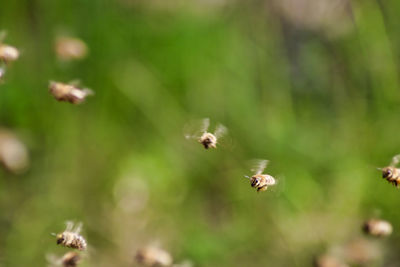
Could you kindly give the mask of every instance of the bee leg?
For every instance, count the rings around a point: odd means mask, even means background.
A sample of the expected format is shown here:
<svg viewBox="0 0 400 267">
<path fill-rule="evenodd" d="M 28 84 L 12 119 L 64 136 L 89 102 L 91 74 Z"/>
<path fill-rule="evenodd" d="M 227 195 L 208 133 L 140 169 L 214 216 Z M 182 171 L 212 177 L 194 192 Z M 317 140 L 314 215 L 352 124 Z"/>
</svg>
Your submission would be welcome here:
<svg viewBox="0 0 400 267">
<path fill-rule="evenodd" d="M 266 186 L 259 187 L 257 188 L 257 192 L 264 191 L 266 191 L 268 187 L 269 186 L 264 185 Z"/>
</svg>

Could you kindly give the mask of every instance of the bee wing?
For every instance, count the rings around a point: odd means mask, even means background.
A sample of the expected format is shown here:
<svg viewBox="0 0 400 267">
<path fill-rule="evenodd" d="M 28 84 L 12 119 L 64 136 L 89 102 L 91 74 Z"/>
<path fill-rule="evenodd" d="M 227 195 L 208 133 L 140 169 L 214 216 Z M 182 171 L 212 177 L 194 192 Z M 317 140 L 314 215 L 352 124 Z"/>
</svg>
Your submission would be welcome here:
<svg viewBox="0 0 400 267">
<path fill-rule="evenodd" d="M 225 135 L 228 131 L 228 130 L 224 125 L 220 124 L 218 124 L 214 133 L 214 135 L 218 138 L 220 138 Z"/>
<path fill-rule="evenodd" d="M 73 230 L 72 229 L 74 225 L 75 224 L 71 221 L 66 221 L 65 223 L 66 225 L 66 229 L 64 230 L 69 232 Z"/>
<path fill-rule="evenodd" d="M 206 132 L 208 130 L 210 123 L 210 119 L 208 118 L 206 118 L 202 120 L 202 124 L 200 130 L 202 132 Z"/>
<path fill-rule="evenodd" d="M 252 162 L 252 166 L 251 171 L 256 174 L 260 174 L 264 171 L 267 166 L 269 162 L 268 160 L 253 160 Z"/>
<path fill-rule="evenodd" d="M 88 88 L 83 88 L 82 90 L 85 94 L 86 95 L 94 95 L 95 94 L 94 91 Z"/>
<path fill-rule="evenodd" d="M 400 161 L 400 154 L 396 155 L 392 158 L 391 164 L 390 162 L 390 166 L 394 166 L 393 167 L 398 165 Z"/>
<path fill-rule="evenodd" d="M 83 222 L 78 222 L 80 223 L 77 223 L 74 230 L 73 231 L 74 233 L 79 234 L 81 232 L 83 224 L 81 223 Z"/>
<path fill-rule="evenodd" d="M 7 35 L 7 31 L 5 30 L 1 30 L 0 33 L 0 43 L 2 43 Z"/>
<path fill-rule="evenodd" d="M 82 83 L 80 79 L 75 79 L 68 82 L 69 86 L 70 85 L 78 88 L 81 87 Z"/>
<path fill-rule="evenodd" d="M 185 125 L 183 131 L 184 131 L 184 135 L 186 139 L 199 139 L 203 133 L 207 131 L 209 126 L 209 124 L 210 122 L 208 118 L 206 118 L 200 121 L 196 121 L 189 123 Z"/>
</svg>

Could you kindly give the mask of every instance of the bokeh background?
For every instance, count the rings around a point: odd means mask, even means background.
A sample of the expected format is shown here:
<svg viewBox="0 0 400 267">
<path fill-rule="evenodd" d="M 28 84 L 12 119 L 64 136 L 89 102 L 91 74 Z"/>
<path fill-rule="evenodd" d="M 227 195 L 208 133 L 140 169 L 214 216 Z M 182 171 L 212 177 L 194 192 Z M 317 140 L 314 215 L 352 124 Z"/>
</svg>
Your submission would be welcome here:
<svg viewBox="0 0 400 267">
<path fill-rule="evenodd" d="M 400 266 L 400 236 L 399 191 L 382 179 L 376 168 L 388 165 L 393 155 L 400 153 L 400 91 L 399 82 L 400 44 L 399 23 L 400 1 L 302 0 L 145 0 L 10 0 L 1 2 L 0 27 L 9 33 L 4 41 L 19 48 L 22 56 L 8 68 L 4 83 L 0 84 L 0 126 L 14 132 L 29 149 L 30 169 L 17 176 L 2 169 L 0 175 L 0 266 L 47 266 L 47 254 L 61 255 L 68 250 L 57 245 L 50 233 L 63 231 L 65 220 L 82 221 L 90 250 L 81 266 L 135 266 L 134 257 L 136 250 L 144 245 L 156 243 L 171 253 L 177 263 L 188 259 L 196 266 L 311 266 L 314 257 L 326 253 L 334 256 L 352 266 Z M 205 117 L 211 118 L 211 131 L 218 121 L 229 127 L 229 135 L 217 150 L 206 151 L 195 140 L 184 140 L 183 130 L 188 122 Z M 81 105 L 58 102 L 48 93 L 48 80 L 67 82 L 75 78 L 94 90 L 96 94 Z M 251 158 L 265 158 L 271 161 L 267 172 L 281 179 L 277 190 L 257 193 L 242 176 L 251 174 L 246 163 Z M 60 63 L 54 52 L 54 40 L 61 31 L 84 40 L 91 51 L 85 60 Z M 393 223 L 394 233 L 388 239 L 379 240 L 363 237 L 360 226 L 370 216 L 385 219 Z"/>
</svg>

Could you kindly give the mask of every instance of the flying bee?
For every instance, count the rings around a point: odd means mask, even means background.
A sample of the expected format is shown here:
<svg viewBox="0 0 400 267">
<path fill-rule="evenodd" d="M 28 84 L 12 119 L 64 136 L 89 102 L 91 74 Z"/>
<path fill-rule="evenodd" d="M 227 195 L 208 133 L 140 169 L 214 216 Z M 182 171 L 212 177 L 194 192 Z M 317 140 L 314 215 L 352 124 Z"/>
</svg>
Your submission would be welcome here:
<svg viewBox="0 0 400 267">
<path fill-rule="evenodd" d="M 6 37 L 6 33 L 5 31 L 1 31 L 0 34 L 0 60 L 6 63 L 14 61 L 18 59 L 20 54 L 18 49 L 10 45 L 3 43 L 4 38 Z"/>
<path fill-rule="evenodd" d="M 227 132 L 227 128 L 221 124 L 217 125 L 214 133 L 208 132 L 208 127 L 209 129 L 210 122 L 209 118 L 206 118 L 202 120 L 202 121 L 200 129 L 200 135 L 196 134 L 192 135 L 188 134 L 184 134 L 186 139 L 190 139 L 194 138 L 198 140 L 197 141 L 203 145 L 205 149 L 214 148 L 216 148 L 217 144 L 219 138 L 223 137 Z"/>
<path fill-rule="evenodd" d="M 266 191 L 268 187 L 268 186 L 272 186 L 277 184 L 277 183 L 276 179 L 272 176 L 267 174 L 262 174 L 262 173 L 267 166 L 269 162 L 268 160 L 260 160 L 256 161 L 255 168 L 250 169 L 256 173 L 250 177 L 248 176 L 244 176 L 250 180 L 250 182 L 251 186 L 257 189 L 257 192 L 262 191 Z"/>
<path fill-rule="evenodd" d="M 365 233 L 373 236 L 380 237 L 389 236 L 392 232 L 392 225 L 387 221 L 376 219 L 370 219 L 365 222 L 364 223 L 362 228 Z"/>
<path fill-rule="evenodd" d="M 81 259 L 81 257 L 77 252 L 73 252 L 71 251 L 64 254 L 62 258 L 59 258 L 53 254 L 47 255 L 47 260 L 50 264 L 50 266 L 55 267 L 55 266 L 70 267 L 77 267 Z"/>
<path fill-rule="evenodd" d="M 86 250 L 87 244 L 85 240 L 80 234 L 80 232 L 82 228 L 82 223 L 78 223 L 76 227 L 74 229 L 74 225 L 72 222 L 68 221 L 67 223 L 66 221 L 66 229 L 64 232 L 54 235 L 56 236 L 57 244 L 61 244 L 63 246 L 80 250 Z"/>
<path fill-rule="evenodd" d="M 65 36 L 61 36 L 56 39 L 55 44 L 55 50 L 57 55 L 59 59 L 67 61 L 72 60 L 79 60 L 85 58 L 88 52 L 88 48 L 85 42 L 77 38 L 69 37 Z"/>
<path fill-rule="evenodd" d="M 0 128 L 0 165 L 3 165 L 4 168 L 12 173 L 16 174 L 20 174 L 24 172 L 28 169 L 30 162 L 28 150 L 25 144 L 12 132 L 8 130 Z"/>
<path fill-rule="evenodd" d="M 170 266 L 173 262 L 172 256 L 166 251 L 156 246 L 147 246 L 138 250 L 135 256 L 136 261 L 140 264 L 144 266 Z"/>
<path fill-rule="evenodd" d="M 50 81 L 49 85 L 49 89 L 50 93 L 54 96 L 56 100 L 61 101 L 65 101 L 69 102 L 73 104 L 79 104 L 83 102 L 89 94 L 90 95 L 94 95 L 93 91 L 87 88 L 81 88 L 74 84 L 67 84 L 59 82 Z"/>
<path fill-rule="evenodd" d="M 387 180 L 388 182 L 393 184 L 394 186 L 399 187 L 400 183 L 400 169 L 395 167 L 399 164 L 400 160 L 400 155 L 395 155 L 392 159 L 392 160 L 389 166 L 383 168 L 379 168 L 377 169 L 382 171 L 382 178 Z"/>
</svg>

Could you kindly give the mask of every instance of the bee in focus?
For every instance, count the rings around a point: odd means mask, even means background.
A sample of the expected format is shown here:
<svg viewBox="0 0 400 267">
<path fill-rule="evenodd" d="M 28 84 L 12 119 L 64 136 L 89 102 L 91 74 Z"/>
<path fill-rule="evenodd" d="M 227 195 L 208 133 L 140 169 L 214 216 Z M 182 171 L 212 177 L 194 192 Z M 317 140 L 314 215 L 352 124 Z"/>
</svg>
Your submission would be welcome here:
<svg viewBox="0 0 400 267">
<path fill-rule="evenodd" d="M 214 133 L 208 132 L 208 127 L 209 129 L 210 122 L 209 118 L 206 118 L 202 120 L 202 121 L 200 129 L 200 134 L 193 134 L 195 135 L 186 134 L 185 137 L 186 139 L 190 139 L 194 138 L 198 140 L 198 142 L 202 144 L 203 145 L 205 149 L 214 148 L 216 148 L 217 144 L 219 138 L 223 137 L 227 132 L 227 128 L 221 124 L 217 125 L 215 130 Z"/>
<path fill-rule="evenodd" d="M 276 179 L 272 176 L 267 174 L 262 174 L 262 173 L 267 166 L 269 162 L 268 160 L 260 160 L 256 161 L 255 167 L 250 170 L 256 173 L 250 177 L 248 176 L 244 176 L 250 180 L 250 182 L 251 186 L 257 189 L 257 192 L 262 191 L 266 191 L 268 187 L 268 186 L 272 186 L 277 184 L 277 183 Z"/>
<path fill-rule="evenodd" d="M 61 101 L 65 101 L 69 102 L 73 104 L 79 104 L 83 102 L 86 98 L 87 96 L 92 95 L 93 95 L 93 91 L 87 88 L 81 88 L 74 84 L 67 84 L 59 82 L 50 81 L 49 85 L 49 89 L 50 93 L 54 96 L 56 100 Z"/>
<path fill-rule="evenodd" d="M 172 256 L 166 251 L 156 246 L 147 246 L 138 250 L 135 256 L 136 261 L 140 264 L 144 266 L 170 266 L 173 262 Z"/>
<path fill-rule="evenodd" d="M 57 244 L 60 245 L 70 248 L 72 248 L 80 250 L 86 250 L 87 244 L 85 240 L 80 234 L 81 229 L 83 224 L 79 223 L 78 223 L 76 227 L 74 229 L 74 225 L 72 222 L 68 221 L 67 223 L 66 221 L 66 230 L 63 232 L 56 235 Z"/>
<path fill-rule="evenodd" d="M 400 169 L 395 167 L 399 164 L 400 160 L 400 155 L 395 155 L 392 159 L 392 160 L 389 166 L 383 168 L 379 168 L 377 169 L 382 171 L 382 178 L 387 180 L 388 182 L 393 184 L 394 186 L 399 187 L 400 183 Z"/>
<path fill-rule="evenodd" d="M 7 32 L 4 31 L 0 32 L 0 61 L 4 61 L 2 62 L 7 63 L 14 61 L 18 59 L 20 54 L 18 49 L 10 45 L 3 43 L 3 41 L 6 35 L 6 33 Z"/>
<path fill-rule="evenodd" d="M 55 46 L 55 50 L 57 55 L 59 59 L 67 61 L 74 60 L 79 60 L 85 58 L 88 52 L 88 48 L 86 44 L 81 40 L 77 38 L 62 36 L 57 38 L 56 37 Z"/>
<path fill-rule="evenodd" d="M 379 237 L 389 236 L 392 232 L 392 225 L 387 221 L 376 219 L 369 219 L 364 223 L 362 228 L 363 230 L 366 234 L 374 236 Z"/>
<path fill-rule="evenodd" d="M 47 255 L 47 259 L 50 264 L 50 266 L 54 266 L 71 267 L 77 267 L 81 259 L 81 257 L 77 252 L 73 252 L 71 251 L 64 254 L 62 258 L 59 258 L 54 255 Z"/>
</svg>

